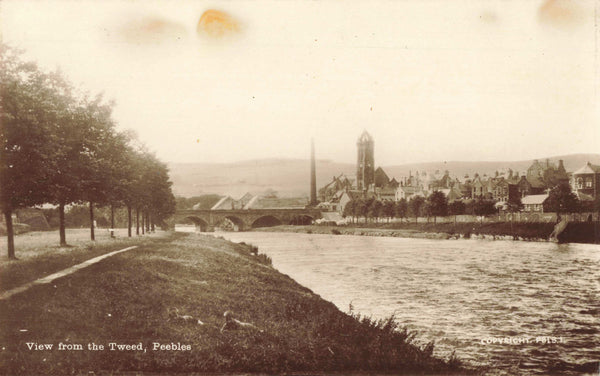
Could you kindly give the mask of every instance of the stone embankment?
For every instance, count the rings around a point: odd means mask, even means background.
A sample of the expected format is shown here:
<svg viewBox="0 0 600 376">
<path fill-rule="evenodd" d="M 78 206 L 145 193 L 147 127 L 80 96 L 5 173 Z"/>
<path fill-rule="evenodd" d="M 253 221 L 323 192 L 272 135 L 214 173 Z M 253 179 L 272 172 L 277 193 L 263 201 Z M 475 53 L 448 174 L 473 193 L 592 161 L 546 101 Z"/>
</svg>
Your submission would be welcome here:
<svg viewBox="0 0 600 376">
<path fill-rule="evenodd" d="M 257 229 L 258 231 L 307 233 L 324 234 L 366 236 L 430 239 L 446 240 L 457 239 L 501 240 L 535 241 L 542 242 L 550 241 L 548 235 L 541 233 L 531 236 L 524 237 L 516 235 L 496 234 L 487 234 L 479 232 L 477 227 L 473 227 L 472 231 L 456 232 L 449 232 L 439 231 L 433 232 L 411 229 L 390 229 L 374 227 L 329 226 L 312 225 L 310 226 L 278 226 L 274 227 Z"/>
</svg>

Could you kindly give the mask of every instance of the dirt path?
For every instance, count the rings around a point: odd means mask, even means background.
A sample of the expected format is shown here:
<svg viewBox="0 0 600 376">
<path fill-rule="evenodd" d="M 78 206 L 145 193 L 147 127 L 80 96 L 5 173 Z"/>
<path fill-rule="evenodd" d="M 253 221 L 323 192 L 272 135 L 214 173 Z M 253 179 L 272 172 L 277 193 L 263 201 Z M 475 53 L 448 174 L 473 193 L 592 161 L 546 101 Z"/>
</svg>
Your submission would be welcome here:
<svg viewBox="0 0 600 376">
<path fill-rule="evenodd" d="M 35 285 L 46 284 L 50 283 L 55 280 L 71 274 L 79 270 L 94 264 L 106 258 L 114 255 L 120 253 L 137 248 L 139 246 L 132 246 L 115 251 L 93 258 L 81 263 L 44 277 L 25 284 L 21 286 L 0 293 L 0 300 L 4 300 L 14 295 L 25 291 Z"/>
</svg>

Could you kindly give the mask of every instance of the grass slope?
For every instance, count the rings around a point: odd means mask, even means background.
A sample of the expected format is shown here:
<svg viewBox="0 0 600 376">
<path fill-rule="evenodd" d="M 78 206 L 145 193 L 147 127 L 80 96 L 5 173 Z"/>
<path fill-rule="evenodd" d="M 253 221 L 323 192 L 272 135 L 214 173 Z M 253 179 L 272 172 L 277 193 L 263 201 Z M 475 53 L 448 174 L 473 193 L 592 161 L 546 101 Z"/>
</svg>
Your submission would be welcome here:
<svg viewBox="0 0 600 376">
<path fill-rule="evenodd" d="M 130 246 L 154 240 L 166 236 L 164 232 L 159 232 L 151 235 L 127 237 L 126 229 L 118 229 L 116 238 L 110 238 L 108 232 L 98 231 L 96 235 L 96 241 L 89 240 L 89 229 L 67 229 L 67 238 L 69 246 L 65 247 L 58 246 L 58 235 L 57 231 L 49 232 L 34 232 L 18 235 L 15 239 L 16 255 L 20 260 L 9 260 L 6 255 L 6 238 L 1 236 L 0 251 L 0 291 L 5 291 L 80 263 L 97 256 Z"/>
<path fill-rule="evenodd" d="M 341 312 L 333 305 L 269 266 L 268 258 L 251 255 L 252 247 L 206 236 L 179 234 L 169 240 L 147 242 L 138 249 L 114 256 L 49 285 L 38 286 L 0 303 L 1 328 L 0 343 L 5 349 L 0 352 L 0 374 L 69 374 L 136 371 L 169 373 L 182 372 L 262 372 L 266 373 L 375 370 L 402 373 L 428 373 L 460 370 L 457 360 L 445 361 L 432 357 L 432 345 L 423 349 L 411 344 L 413 334 L 397 328 L 393 319 L 378 322 L 354 317 Z M 241 321 L 250 322 L 263 330 L 237 330 L 220 332 L 225 310 L 232 310 Z M 88 343 L 107 346 L 111 342 L 140 345 L 147 350 L 88 351 Z M 204 325 L 170 319 L 168 311 L 173 308 L 203 321 Z M 154 342 L 166 345 L 190 345 L 192 350 L 153 350 Z M 36 351 L 28 349 L 26 342 L 54 344 L 53 350 Z M 83 345 L 84 351 L 58 351 L 59 342 Z"/>
</svg>

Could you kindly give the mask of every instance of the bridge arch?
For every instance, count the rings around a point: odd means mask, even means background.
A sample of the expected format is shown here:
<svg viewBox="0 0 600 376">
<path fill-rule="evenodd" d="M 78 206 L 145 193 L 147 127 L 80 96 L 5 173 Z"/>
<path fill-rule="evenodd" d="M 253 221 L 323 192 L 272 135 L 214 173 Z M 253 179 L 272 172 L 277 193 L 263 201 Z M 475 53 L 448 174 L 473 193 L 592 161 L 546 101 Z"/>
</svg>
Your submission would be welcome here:
<svg viewBox="0 0 600 376">
<path fill-rule="evenodd" d="M 195 226 L 197 231 L 204 232 L 208 231 L 209 226 L 208 222 L 201 218 L 197 216 L 187 216 L 183 218 L 184 222 L 185 220 L 189 220 L 194 223 Z"/>
<path fill-rule="evenodd" d="M 284 224 L 283 223 L 281 219 L 275 216 L 271 215 L 266 215 L 258 218 L 252 222 L 251 226 L 252 228 L 265 227 L 270 227 L 280 225 Z"/>
<path fill-rule="evenodd" d="M 234 215 L 226 215 L 218 220 L 217 226 L 225 230 L 240 231 L 245 230 L 246 226 L 245 222 L 240 218 Z"/>
</svg>

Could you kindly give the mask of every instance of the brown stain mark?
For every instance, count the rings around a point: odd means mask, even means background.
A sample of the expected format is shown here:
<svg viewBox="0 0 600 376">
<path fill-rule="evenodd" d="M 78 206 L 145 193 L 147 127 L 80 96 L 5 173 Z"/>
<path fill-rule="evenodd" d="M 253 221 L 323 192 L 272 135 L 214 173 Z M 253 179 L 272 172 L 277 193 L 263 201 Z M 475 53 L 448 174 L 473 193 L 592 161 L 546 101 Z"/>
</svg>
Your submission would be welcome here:
<svg viewBox="0 0 600 376">
<path fill-rule="evenodd" d="M 203 13 L 198 22 L 196 30 L 198 35 L 211 37 L 212 38 L 220 38 L 233 35 L 239 33 L 241 28 L 238 21 L 224 11 L 209 9 Z"/>
<path fill-rule="evenodd" d="M 540 21 L 544 24 L 563 28 L 575 26 L 579 23 L 582 17 L 582 12 L 575 0 L 545 0 L 538 10 L 538 16 Z"/>
<path fill-rule="evenodd" d="M 179 23 L 156 16 L 147 16 L 138 19 L 134 19 L 127 22 L 119 28 L 118 35 L 126 41 L 132 43 L 158 43 L 166 41 L 171 41 L 185 38 L 187 34 L 186 28 Z"/>
<path fill-rule="evenodd" d="M 488 10 L 481 12 L 480 16 L 479 17 L 482 22 L 489 24 L 493 24 L 497 22 L 498 21 L 498 17 L 496 13 L 492 11 Z"/>
</svg>

